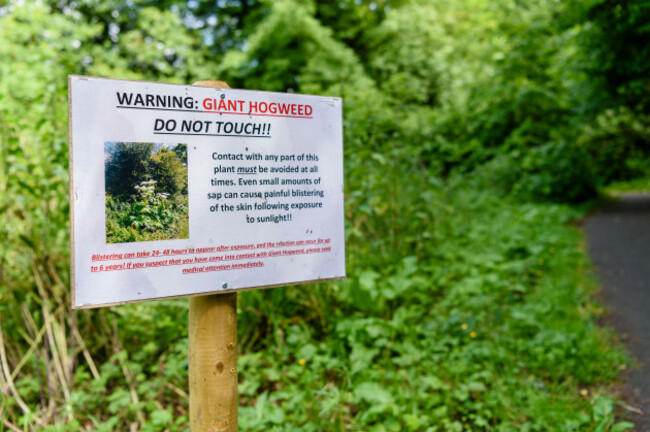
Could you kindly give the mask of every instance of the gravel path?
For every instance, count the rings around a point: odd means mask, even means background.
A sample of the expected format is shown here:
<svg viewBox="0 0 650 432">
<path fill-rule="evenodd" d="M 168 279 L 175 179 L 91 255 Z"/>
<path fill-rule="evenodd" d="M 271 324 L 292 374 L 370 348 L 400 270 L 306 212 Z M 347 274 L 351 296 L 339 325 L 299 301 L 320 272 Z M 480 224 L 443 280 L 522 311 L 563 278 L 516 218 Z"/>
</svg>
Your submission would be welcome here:
<svg viewBox="0 0 650 432">
<path fill-rule="evenodd" d="M 610 307 L 612 324 L 627 346 L 630 353 L 636 358 L 637 366 L 626 373 L 627 383 L 623 393 L 629 404 L 640 412 L 630 411 L 630 418 L 636 425 L 636 431 L 650 432 L 650 194 L 626 194 L 619 201 L 608 204 L 599 211 L 586 219 L 583 226 L 587 237 L 589 253 L 596 267 L 602 286 L 605 303 Z"/>
</svg>

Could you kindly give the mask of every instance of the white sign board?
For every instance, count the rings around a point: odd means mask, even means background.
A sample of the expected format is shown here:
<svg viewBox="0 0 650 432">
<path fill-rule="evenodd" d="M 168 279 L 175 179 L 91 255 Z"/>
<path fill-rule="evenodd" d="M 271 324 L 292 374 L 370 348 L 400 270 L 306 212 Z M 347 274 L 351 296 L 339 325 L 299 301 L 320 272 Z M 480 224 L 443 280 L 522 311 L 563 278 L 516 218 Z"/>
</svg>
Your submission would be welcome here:
<svg viewBox="0 0 650 432">
<path fill-rule="evenodd" d="M 151 83 L 73 76 L 69 77 L 73 308 L 83 308 L 146 300 L 263 287 L 345 277 L 342 142 L 342 102 L 340 98 Z"/>
</svg>

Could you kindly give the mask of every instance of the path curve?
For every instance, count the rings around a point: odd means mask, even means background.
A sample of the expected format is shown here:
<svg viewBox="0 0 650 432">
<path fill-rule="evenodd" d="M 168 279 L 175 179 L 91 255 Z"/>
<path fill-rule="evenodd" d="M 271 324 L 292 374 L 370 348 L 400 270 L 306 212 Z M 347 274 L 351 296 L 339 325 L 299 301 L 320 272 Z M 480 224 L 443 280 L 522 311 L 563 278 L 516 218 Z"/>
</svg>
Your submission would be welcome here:
<svg viewBox="0 0 650 432">
<path fill-rule="evenodd" d="M 610 307 L 612 324 L 637 362 L 637 366 L 626 373 L 627 382 L 624 392 L 624 396 L 630 406 L 643 412 L 630 411 L 630 418 L 636 425 L 635 431 L 650 431 L 650 194 L 624 194 L 620 200 L 608 204 L 586 219 L 583 226 L 587 237 L 588 249 L 601 283 L 605 303 Z"/>
</svg>

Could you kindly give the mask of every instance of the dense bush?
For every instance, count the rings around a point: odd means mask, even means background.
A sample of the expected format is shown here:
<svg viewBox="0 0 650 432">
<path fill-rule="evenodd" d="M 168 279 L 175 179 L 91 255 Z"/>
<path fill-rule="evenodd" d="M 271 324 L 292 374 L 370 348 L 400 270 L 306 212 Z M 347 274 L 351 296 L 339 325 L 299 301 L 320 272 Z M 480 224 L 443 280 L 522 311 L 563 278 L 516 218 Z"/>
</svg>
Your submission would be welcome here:
<svg viewBox="0 0 650 432">
<path fill-rule="evenodd" d="M 628 180 L 632 178 L 645 176 L 649 175 L 648 164 L 650 157 L 650 116 L 635 113 L 626 108 L 622 107 L 616 110 L 606 110 L 597 117 L 593 123 L 585 126 L 577 140 L 578 145 L 582 146 L 588 153 L 589 158 L 596 170 L 596 177 L 598 186 L 603 186 L 615 180 Z"/>
<path fill-rule="evenodd" d="M 187 196 L 179 195 L 174 198 L 169 197 L 166 193 L 155 192 L 155 180 L 142 182 L 138 187 L 138 194 L 131 201 L 123 201 L 106 194 L 106 243 L 117 243 L 141 241 L 148 241 L 179 238 L 188 238 L 188 215 Z"/>
</svg>

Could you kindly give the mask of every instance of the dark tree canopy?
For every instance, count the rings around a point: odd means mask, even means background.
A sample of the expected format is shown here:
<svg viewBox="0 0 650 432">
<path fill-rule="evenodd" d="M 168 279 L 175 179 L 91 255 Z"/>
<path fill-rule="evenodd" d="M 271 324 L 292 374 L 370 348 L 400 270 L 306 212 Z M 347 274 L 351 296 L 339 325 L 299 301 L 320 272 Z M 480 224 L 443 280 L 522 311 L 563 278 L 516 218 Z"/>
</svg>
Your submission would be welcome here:
<svg viewBox="0 0 650 432">
<path fill-rule="evenodd" d="M 605 88 L 613 104 L 623 104 L 650 114 L 650 42 L 650 2 L 634 0 L 607 0 L 597 3 L 589 10 L 587 16 L 595 25 L 586 42 L 587 46 L 596 59 L 591 70 L 604 79 Z"/>
<path fill-rule="evenodd" d="M 108 148 L 105 170 L 106 191 L 112 195 L 123 198 L 129 197 L 135 193 L 135 187 L 145 180 L 149 180 L 149 174 L 151 166 L 151 154 L 155 147 L 153 143 L 125 143 L 119 142 L 112 145 L 107 144 Z"/>
<path fill-rule="evenodd" d="M 106 144 L 105 180 L 107 193 L 123 199 L 129 198 L 137 193 L 136 187 L 145 181 L 156 180 L 155 191 L 161 193 L 166 193 L 173 196 L 179 193 L 187 193 L 186 145 L 182 144 L 171 149 L 165 146 L 157 146 L 152 143 L 117 143 Z"/>
</svg>

